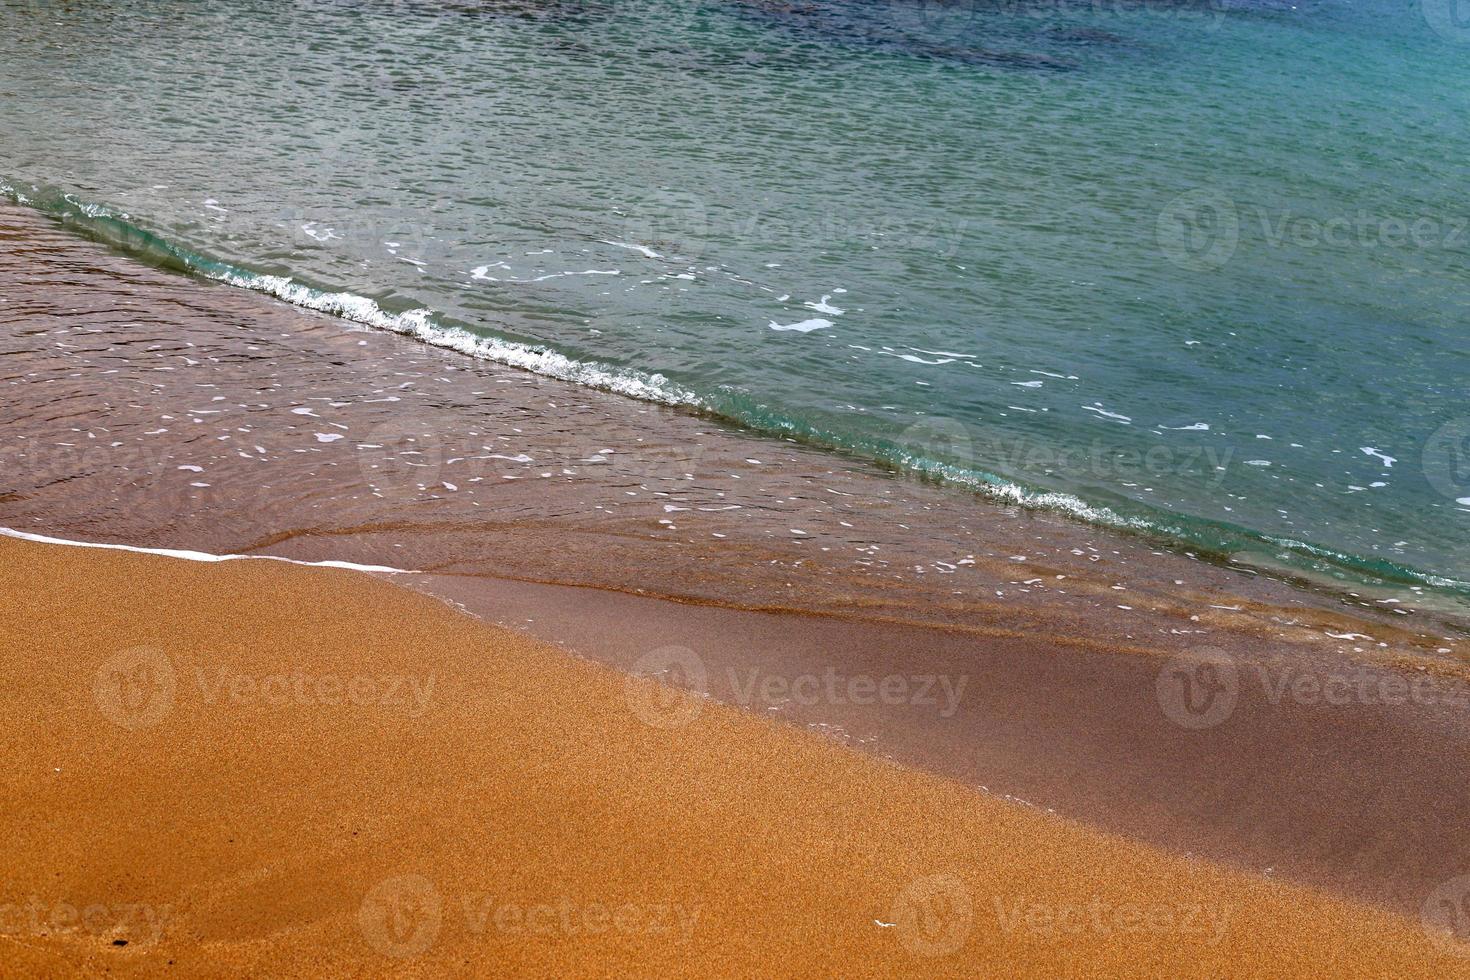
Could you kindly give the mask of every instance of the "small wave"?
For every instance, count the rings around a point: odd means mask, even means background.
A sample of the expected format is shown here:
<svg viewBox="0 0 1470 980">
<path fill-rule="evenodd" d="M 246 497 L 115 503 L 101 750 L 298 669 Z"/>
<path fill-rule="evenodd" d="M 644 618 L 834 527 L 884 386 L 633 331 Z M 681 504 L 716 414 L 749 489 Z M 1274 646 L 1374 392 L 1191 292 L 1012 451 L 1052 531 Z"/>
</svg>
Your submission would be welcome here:
<svg viewBox="0 0 1470 980">
<path fill-rule="evenodd" d="M 165 266 L 193 273 L 212 280 L 266 294 L 296 306 L 418 339 L 425 343 L 592 388 L 669 406 L 704 407 L 699 397 L 660 374 L 649 374 L 590 361 L 575 359 L 550 348 L 482 334 L 446 322 L 432 310 L 423 308 L 391 313 L 368 296 L 320 289 L 289 277 L 257 273 L 179 246 L 132 223 L 129 215 L 61 193 L 33 189 L 31 196 L 0 178 L 0 195 L 50 214 L 95 239 Z"/>
<path fill-rule="evenodd" d="M 422 308 L 396 313 L 385 311 L 375 300 L 353 293 L 323 291 L 286 277 L 264 275 L 234 269 L 206 275 L 219 281 L 267 294 L 297 306 L 333 315 L 349 321 L 413 337 L 429 344 L 561 380 L 638 399 L 673 406 L 702 407 L 701 399 L 659 374 L 648 374 L 575 359 L 551 349 L 480 334 L 439 322 L 432 310 Z"/>
<path fill-rule="evenodd" d="M 0 177 L 0 196 L 49 214 L 77 232 L 156 264 L 265 294 L 297 306 L 410 337 L 429 344 L 567 382 L 731 421 L 757 434 L 778 437 L 875 461 L 935 482 L 968 490 L 1004 504 L 1060 513 L 1086 523 L 1141 535 L 1241 562 L 1240 556 L 1254 555 L 1267 564 L 1294 556 L 1291 565 L 1329 574 L 1346 573 L 1370 582 L 1422 584 L 1463 597 L 1470 593 L 1469 582 L 1204 519 L 1163 511 L 1133 502 L 1122 508 L 1091 503 L 1069 492 L 1034 487 L 995 474 L 926 457 L 891 442 L 856 440 L 774 412 L 741 391 L 722 387 L 701 396 L 661 375 L 577 359 L 547 347 L 484 334 L 450 323 L 428 307 L 390 312 L 368 296 L 320 289 L 290 277 L 257 273 L 179 246 L 131 223 L 130 216 L 62 194 L 33 187 L 28 194 Z M 832 327 L 831 320 L 810 320 L 795 324 L 771 323 L 771 329 L 804 332 Z M 1118 423 L 1132 421 L 1095 403 L 1081 408 Z M 941 356 L 972 357 L 940 351 L 923 351 Z M 1198 422 L 1181 430 L 1208 429 Z"/>
</svg>

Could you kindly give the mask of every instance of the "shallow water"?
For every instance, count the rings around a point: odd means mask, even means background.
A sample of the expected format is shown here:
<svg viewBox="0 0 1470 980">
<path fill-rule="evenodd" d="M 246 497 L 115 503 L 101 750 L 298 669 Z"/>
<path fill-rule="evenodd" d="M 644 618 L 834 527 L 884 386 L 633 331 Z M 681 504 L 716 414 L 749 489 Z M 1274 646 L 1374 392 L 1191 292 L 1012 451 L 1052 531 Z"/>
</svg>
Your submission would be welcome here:
<svg viewBox="0 0 1470 980">
<path fill-rule="evenodd" d="M 69 234 L 36 213 L 0 204 L 0 386 L 7 412 L 0 436 L 0 526 L 45 537 L 216 554 L 261 555 L 412 570 L 458 578 L 474 594 L 490 579 L 547 582 L 709 605 L 938 627 L 984 642 L 1003 636 L 1056 648 L 1175 652 L 1206 642 L 1253 654 L 1263 647 L 1379 657 L 1406 655 L 1458 662 L 1467 622 L 1441 615 L 1426 592 L 1335 596 L 1169 552 L 1042 511 L 992 506 L 819 449 L 745 435 L 678 410 L 550 379 L 144 265 Z"/>
<path fill-rule="evenodd" d="M 1445 10 L 1385 3 L 1276 5 L 812 3 L 337 3 L 0 3 L 0 175 L 27 201 L 136 251 L 469 350 L 637 396 L 698 406 L 749 426 L 855 452 L 1109 523 L 1158 530 L 1192 545 L 1354 581 L 1377 578 L 1461 592 L 1470 576 L 1470 418 L 1467 414 L 1465 132 L 1470 37 Z M 353 297 L 325 300 L 301 282 Z"/>
</svg>

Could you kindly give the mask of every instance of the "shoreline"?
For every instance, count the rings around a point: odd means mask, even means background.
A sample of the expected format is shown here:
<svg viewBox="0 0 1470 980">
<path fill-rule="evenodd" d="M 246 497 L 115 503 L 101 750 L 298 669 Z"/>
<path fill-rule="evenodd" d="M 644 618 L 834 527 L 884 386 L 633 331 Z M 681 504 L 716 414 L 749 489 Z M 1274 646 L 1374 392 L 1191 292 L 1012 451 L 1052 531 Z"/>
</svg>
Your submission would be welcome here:
<svg viewBox="0 0 1470 980">
<path fill-rule="evenodd" d="M 939 463 L 916 470 L 900 462 L 907 450 L 866 454 L 810 430 L 803 436 L 790 434 L 801 427 L 787 421 L 768 427 L 721 414 L 700 398 L 656 374 L 648 376 L 592 361 L 577 360 L 533 343 L 483 336 L 458 324 L 439 325 L 435 311 L 409 308 L 390 313 L 369 297 L 315 287 L 278 275 L 254 272 L 160 241 L 99 205 L 79 205 L 66 196 L 69 208 L 59 211 L 0 181 L 0 205 L 26 211 L 93 244 L 113 249 L 119 224 L 129 245 L 117 246 L 129 259 L 138 260 L 129 247 L 140 236 L 149 242 L 150 256 L 168 258 L 149 267 L 212 285 L 227 285 L 283 303 L 306 315 L 335 317 L 351 327 L 391 333 L 434 348 L 522 372 L 541 380 L 603 395 L 611 394 L 688 415 L 716 429 L 756 443 L 787 442 L 824 457 L 833 456 L 871 476 L 881 473 L 941 487 L 952 496 L 965 496 L 986 506 L 1018 509 L 1082 527 L 1085 532 L 1125 538 L 1147 547 L 1200 559 L 1228 571 L 1255 576 L 1319 595 L 1319 601 L 1374 610 L 1373 602 L 1414 602 L 1464 635 L 1470 636 L 1470 607 L 1465 600 L 1467 583 L 1428 569 L 1400 566 L 1374 572 L 1367 569 L 1383 559 L 1339 553 L 1310 542 L 1167 511 L 1142 519 L 1115 512 L 1111 505 L 1082 499 L 1068 492 L 1021 483 L 980 470 Z M 923 441 L 945 445 L 956 439 L 970 441 L 942 420 L 915 424 Z M 1196 540 L 1178 524 L 1211 524 L 1238 547 Z M 1363 602 L 1362 591 L 1375 598 Z"/>
<path fill-rule="evenodd" d="M 15 418 L 0 449 L 0 524 L 26 533 L 140 547 L 420 570 L 396 582 L 619 670 L 667 676 L 711 699 L 806 728 L 869 753 L 1156 846 L 1289 878 L 1409 915 L 1439 883 L 1470 868 L 1470 826 L 1446 807 L 1470 794 L 1462 761 L 1470 736 L 1455 702 L 1470 675 L 1449 628 L 1430 614 L 1323 597 L 1049 515 L 973 500 L 787 443 L 732 435 L 699 418 L 504 368 L 149 267 L 77 239 L 18 209 L 0 208 L 0 238 L 23 246 L 0 258 L 0 280 L 25 301 L 1 359 Z M 1376 689 L 1433 677 L 1432 695 L 1376 705 L 1359 693 L 1344 705 L 1323 698 L 1321 688 L 1361 674 Z M 1182 700 L 1190 683 L 1217 682 L 1222 664 L 1234 679 L 1223 718 Z M 862 678 L 865 701 L 805 691 L 829 673 Z M 875 693 L 891 677 L 910 684 L 887 702 Z M 653 656 L 672 647 L 691 651 L 692 662 Z"/>
<path fill-rule="evenodd" d="M 0 718 L 15 752 L 0 772 L 9 798 L 29 802 L 0 816 L 10 840 L 1 942 L 17 975 L 52 975 L 57 968 L 215 975 L 220 971 L 426 975 L 452 968 L 528 969 L 552 956 L 572 975 L 620 967 L 694 975 L 735 960 L 778 972 L 961 975 L 986 962 L 1016 975 L 1054 975 L 1059 967 L 1112 975 L 1144 969 L 1197 977 L 1235 969 L 1309 974 L 1325 968 L 1432 977 L 1463 967 L 1463 950 L 1412 920 L 1111 836 L 773 723 L 623 675 L 457 613 L 432 599 L 359 573 L 258 562 L 203 563 L 0 539 L 0 602 L 20 633 L 1 670 L 20 696 Z M 674 730 L 664 723 L 697 707 L 699 713 Z"/>
<path fill-rule="evenodd" d="M 1316 657 L 1205 648 L 1199 654 L 1162 657 L 1105 647 L 1057 647 L 1049 636 L 980 637 L 965 631 L 799 614 L 684 605 L 657 598 L 534 583 L 395 575 L 394 584 L 435 595 L 456 609 L 624 672 L 649 677 L 903 765 L 958 781 L 988 796 L 1064 817 L 1160 848 L 1298 882 L 1411 915 L 1438 884 L 1470 867 L 1470 819 L 1452 803 L 1470 793 L 1470 776 L 1462 762 L 1470 748 L 1470 686 L 1458 679 Z M 1188 701 L 1218 675 L 1228 678 L 1228 690 L 1197 712 Z"/>
<path fill-rule="evenodd" d="M 6 205 L 0 237 L 19 246 L 0 260 L 0 275 L 27 304 L 6 347 L 9 386 L 17 388 L 16 422 L 0 452 L 0 464 L 21 474 L 0 501 L 0 524 L 54 536 L 223 553 L 266 551 L 307 560 L 338 559 L 435 571 L 611 589 L 701 604 L 872 617 L 925 625 L 999 625 L 1032 633 L 1040 622 L 1086 622 L 1070 632 L 1118 644 L 1197 614 L 1231 629 L 1275 637 L 1294 615 L 1311 621 L 1304 642 L 1371 624 L 1392 641 L 1451 668 L 1463 662 L 1453 651 L 1470 626 L 1416 605 L 1299 588 L 1261 573 L 1162 549 L 1146 539 L 924 483 L 796 443 L 733 432 L 703 418 L 490 363 L 281 303 L 251 292 L 149 267 L 57 228 L 41 214 Z M 100 397 L 109 413 L 105 425 L 64 427 L 54 412 L 83 397 Z"/>
</svg>

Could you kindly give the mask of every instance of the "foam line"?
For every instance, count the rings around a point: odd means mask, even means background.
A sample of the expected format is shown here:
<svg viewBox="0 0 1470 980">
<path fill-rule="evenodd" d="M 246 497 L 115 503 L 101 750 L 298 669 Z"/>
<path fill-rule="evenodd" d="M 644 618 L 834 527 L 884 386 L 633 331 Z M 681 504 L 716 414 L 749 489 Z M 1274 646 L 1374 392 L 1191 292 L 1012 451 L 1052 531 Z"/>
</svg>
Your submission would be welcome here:
<svg viewBox="0 0 1470 980">
<path fill-rule="evenodd" d="M 146 554 L 196 562 L 213 563 L 236 560 L 268 560 L 309 567 L 334 568 L 375 573 L 416 574 L 409 570 L 332 560 L 315 562 L 298 560 L 269 555 L 215 554 L 185 550 L 149 548 L 118 544 L 79 541 L 46 536 L 0 526 L 0 536 L 46 544 Z"/>
</svg>

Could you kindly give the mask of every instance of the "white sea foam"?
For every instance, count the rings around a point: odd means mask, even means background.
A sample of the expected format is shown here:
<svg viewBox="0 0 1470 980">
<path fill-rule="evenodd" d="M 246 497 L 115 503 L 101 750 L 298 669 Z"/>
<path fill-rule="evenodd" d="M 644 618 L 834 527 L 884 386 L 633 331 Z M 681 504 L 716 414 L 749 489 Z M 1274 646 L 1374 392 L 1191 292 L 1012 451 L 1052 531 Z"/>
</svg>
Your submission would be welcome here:
<svg viewBox="0 0 1470 980">
<path fill-rule="evenodd" d="M 1031 491 L 1015 484 L 1006 483 L 979 486 L 987 495 L 1006 503 L 1065 513 L 1084 521 L 1101 525 L 1143 531 L 1176 531 L 1170 528 L 1160 528 L 1141 518 L 1126 517 L 1106 507 L 1094 506 L 1071 494 L 1052 491 Z"/>
<path fill-rule="evenodd" d="M 880 355 L 893 357 L 904 360 L 908 362 L 933 366 L 954 363 L 955 358 L 939 358 L 935 360 L 928 360 L 913 354 L 899 353 L 888 351 L 877 351 Z"/>
<path fill-rule="evenodd" d="M 1092 505 L 1067 492 L 1031 490 L 1017 484 L 985 477 L 970 470 L 932 461 L 920 456 L 902 454 L 893 462 L 986 495 L 1002 503 L 1065 513 L 1086 522 L 1117 528 L 1180 535 L 1180 529 L 1156 524 L 1142 518 L 1125 516 L 1107 507 Z"/>
<path fill-rule="evenodd" d="M 589 269 L 581 271 L 568 271 L 557 273 L 551 273 L 529 279 L 509 279 L 504 281 L 511 283 L 534 283 L 562 277 L 603 275 L 612 276 L 621 275 L 621 271 L 616 269 L 608 270 Z"/>
<path fill-rule="evenodd" d="M 779 324 L 774 321 L 769 321 L 769 329 L 776 331 L 788 331 L 805 333 L 834 326 L 831 320 L 815 318 L 789 324 Z"/>
<path fill-rule="evenodd" d="M 1376 448 L 1372 447 L 1360 447 L 1360 451 L 1364 454 L 1382 460 L 1387 468 L 1391 468 L 1397 460 L 1397 458 L 1386 455 Z"/>
<path fill-rule="evenodd" d="M 346 292 L 326 293 L 281 276 L 251 275 L 230 271 L 215 276 L 219 281 L 268 294 L 297 306 L 341 317 L 349 321 L 413 337 L 429 344 L 577 384 L 666 405 L 700 406 L 698 397 L 659 374 L 647 374 L 576 360 L 550 349 L 472 333 L 464 329 L 438 324 L 428 308 L 389 314 L 370 298 Z"/>
<path fill-rule="evenodd" d="M 283 277 L 257 276 L 207 263 L 195 266 L 200 272 L 227 283 L 254 289 L 306 308 L 337 315 L 354 322 L 400 333 L 441 347 L 579 384 L 665 404 L 700 405 L 699 398 L 657 375 L 648 375 L 588 362 L 580 362 L 544 348 L 479 335 L 468 330 L 437 323 L 431 311 L 420 309 L 397 314 L 387 313 L 370 299 L 347 293 L 324 293 Z M 1014 485 L 998 485 L 979 475 L 970 473 L 955 482 L 969 483 L 1004 501 L 1058 510 L 1104 525 L 1170 531 L 1145 520 L 1123 517 L 1107 508 L 1091 506 L 1068 494 L 1028 491 Z M 770 324 L 776 330 L 820 329 L 832 326 L 831 321 L 807 321 L 789 325 Z M 88 216 L 112 217 L 112 212 L 68 198 L 70 202 Z M 1466 583 L 1427 574 L 1420 579 L 1431 584 L 1464 587 Z M 1109 412 L 1096 403 L 1083 409 L 1120 421 L 1132 422 L 1128 417 Z M 199 556 L 181 552 L 183 556 L 212 561 L 261 556 Z M 1265 539 L 1312 553 L 1320 552 L 1304 543 Z M 1367 446 L 1361 451 L 1382 459 L 1386 466 L 1398 461 Z M 29 203 L 23 194 L 5 184 L 0 190 L 14 195 L 20 203 Z M 916 470 L 932 470 L 926 461 L 914 461 Z M 597 270 L 560 275 L 615 274 Z M 1470 497 L 1461 497 L 1455 503 L 1470 508 Z M 1183 429 L 1208 429 L 1203 422 Z M 86 545 L 55 539 L 56 544 Z M 26 537 L 25 532 L 10 532 L 10 536 Z M 480 267 L 476 272 L 488 272 L 490 267 Z M 344 563 L 321 564 L 357 567 Z"/>
<path fill-rule="evenodd" d="M 908 345 L 907 349 L 916 352 L 930 354 L 935 356 L 971 360 L 975 359 L 976 355 L 960 352 L 954 352 L 916 348 Z"/>
<path fill-rule="evenodd" d="M 634 243 L 627 243 L 609 240 L 600 240 L 602 244 L 606 244 L 639 252 L 649 258 L 662 258 L 661 254 L 646 246 Z"/>
<path fill-rule="evenodd" d="M 215 554 L 185 550 L 148 548 L 127 545 L 78 541 L 36 534 L 0 526 L 0 536 L 46 544 L 145 554 L 198 562 L 215 563 L 234 560 L 269 560 L 304 566 L 336 568 L 368 572 L 400 574 L 415 574 L 409 570 L 339 561 L 310 562 L 269 555 Z"/>
<path fill-rule="evenodd" d="M 310 237 L 320 242 L 328 242 L 334 240 L 340 240 L 344 237 L 340 235 L 331 227 L 319 228 L 316 222 L 309 222 L 301 226 L 301 230 Z"/>
<path fill-rule="evenodd" d="M 479 280 L 490 281 L 500 281 L 488 275 L 490 268 L 497 268 L 504 269 L 509 271 L 511 267 L 503 261 L 488 265 L 484 265 L 476 267 L 470 271 L 471 278 Z"/>
<path fill-rule="evenodd" d="M 481 266 L 471 271 L 471 277 L 478 280 L 493 282 L 503 282 L 513 284 L 531 284 L 563 277 L 601 275 L 616 276 L 621 275 L 621 270 L 602 270 L 592 269 L 581 271 L 568 271 L 556 273 L 550 273 L 527 279 L 519 279 L 515 278 L 503 279 L 492 277 L 487 274 L 490 266 Z"/>
<path fill-rule="evenodd" d="M 830 294 L 826 294 L 821 297 L 820 301 L 814 302 L 807 301 L 803 305 L 817 312 L 829 315 L 838 316 L 843 314 L 844 310 L 829 304 Z"/>
<path fill-rule="evenodd" d="M 1131 417 L 1108 411 L 1096 404 L 1093 406 L 1081 406 L 1084 410 L 1094 412 L 1101 416 L 1125 423 L 1132 423 Z"/>
</svg>

